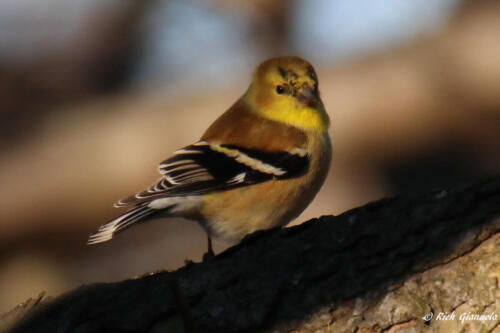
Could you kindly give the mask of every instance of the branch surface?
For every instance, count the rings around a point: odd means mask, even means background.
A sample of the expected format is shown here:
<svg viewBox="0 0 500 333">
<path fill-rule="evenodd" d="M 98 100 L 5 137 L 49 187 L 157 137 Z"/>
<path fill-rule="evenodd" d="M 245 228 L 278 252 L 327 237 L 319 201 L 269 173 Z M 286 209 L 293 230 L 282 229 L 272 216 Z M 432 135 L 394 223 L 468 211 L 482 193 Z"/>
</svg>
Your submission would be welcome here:
<svg viewBox="0 0 500 333">
<path fill-rule="evenodd" d="M 175 272 L 159 272 L 122 282 L 87 285 L 63 295 L 50 302 L 40 302 L 11 332 L 240 332 L 272 331 L 285 332 L 369 332 L 378 331 L 395 332 L 432 330 L 438 332 L 460 331 L 466 327 L 468 332 L 493 330 L 499 326 L 500 319 L 485 321 L 432 321 L 425 323 L 421 318 L 429 312 L 469 312 L 481 314 L 500 312 L 500 176 L 469 184 L 419 195 L 390 198 L 371 203 L 337 216 L 323 216 L 295 227 L 258 232 L 247 237 L 238 245 L 202 263 L 189 263 Z"/>
</svg>

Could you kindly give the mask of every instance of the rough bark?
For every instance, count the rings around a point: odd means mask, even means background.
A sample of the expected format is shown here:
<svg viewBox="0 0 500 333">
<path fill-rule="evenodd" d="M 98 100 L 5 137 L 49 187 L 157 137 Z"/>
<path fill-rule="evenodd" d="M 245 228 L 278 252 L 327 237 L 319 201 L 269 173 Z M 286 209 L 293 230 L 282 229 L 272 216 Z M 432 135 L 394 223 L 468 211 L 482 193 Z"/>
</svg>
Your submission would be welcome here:
<svg viewBox="0 0 500 333">
<path fill-rule="evenodd" d="M 500 176 L 425 194 L 384 199 L 347 212 L 339 216 L 324 216 L 291 228 L 259 232 L 246 238 L 238 245 L 202 263 L 189 263 L 175 272 L 158 272 L 122 282 L 84 286 L 46 303 L 42 302 L 11 332 L 254 332 L 258 331 L 297 332 L 415 332 L 423 331 L 446 332 L 482 332 L 499 330 L 500 319 L 460 322 L 460 313 L 487 314 L 500 313 Z M 456 312 L 456 319 L 451 321 L 432 320 L 427 324 L 421 317 L 430 312 Z"/>
</svg>

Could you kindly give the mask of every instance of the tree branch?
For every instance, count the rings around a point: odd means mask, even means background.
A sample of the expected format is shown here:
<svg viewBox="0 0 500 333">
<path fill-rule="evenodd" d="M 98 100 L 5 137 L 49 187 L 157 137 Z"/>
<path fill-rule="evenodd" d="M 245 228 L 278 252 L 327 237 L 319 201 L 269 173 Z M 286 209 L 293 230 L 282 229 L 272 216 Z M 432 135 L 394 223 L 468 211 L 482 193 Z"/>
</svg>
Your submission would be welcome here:
<svg viewBox="0 0 500 333">
<path fill-rule="evenodd" d="M 396 331 L 403 328 L 422 330 L 429 324 L 436 331 L 449 332 L 467 326 L 468 331 L 493 328 L 500 320 L 459 322 L 459 312 L 470 312 L 479 314 L 500 313 L 498 301 L 500 294 L 500 176 L 493 178 L 425 194 L 384 199 L 347 212 L 339 216 L 326 216 L 306 222 L 298 226 L 255 233 L 214 258 L 200 263 L 189 263 L 175 272 L 159 272 L 123 282 L 88 285 L 37 306 L 12 332 L 246 332 L 264 331 L 295 332 L 329 331 L 333 332 Z M 436 315 L 440 312 L 458 312 L 455 321 L 439 321 L 434 319 L 427 323 L 420 318 L 432 311 Z"/>
</svg>

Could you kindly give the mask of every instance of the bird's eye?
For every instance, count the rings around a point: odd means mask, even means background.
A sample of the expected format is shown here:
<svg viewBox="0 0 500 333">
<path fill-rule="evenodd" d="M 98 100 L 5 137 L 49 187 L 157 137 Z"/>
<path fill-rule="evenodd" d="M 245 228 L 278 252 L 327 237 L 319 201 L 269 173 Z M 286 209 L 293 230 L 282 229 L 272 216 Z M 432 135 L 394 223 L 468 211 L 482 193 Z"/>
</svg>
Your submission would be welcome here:
<svg viewBox="0 0 500 333">
<path fill-rule="evenodd" d="M 285 88 L 283 86 L 279 85 L 276 87 L 276 92 L 279 94 L 283 94 L 285 92 Z"/>
</svg>

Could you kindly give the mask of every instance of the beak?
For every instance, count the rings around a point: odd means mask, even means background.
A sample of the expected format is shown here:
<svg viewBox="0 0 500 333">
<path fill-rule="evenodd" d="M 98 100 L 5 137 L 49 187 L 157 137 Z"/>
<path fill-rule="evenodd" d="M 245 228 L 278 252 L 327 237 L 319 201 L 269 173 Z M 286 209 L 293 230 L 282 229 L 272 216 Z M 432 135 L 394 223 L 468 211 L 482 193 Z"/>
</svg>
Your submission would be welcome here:
<svg viewBox="0 0 500 333">
<path fill-rule="evenodd" d="M 298 95 L 297 97 L 299 101 L 300 102 L 308 106 L 313 107 L 317 106 L 320 101 L 317 85 L 313 86 L 305 85 L 298 91 Z"/>
</svg>

